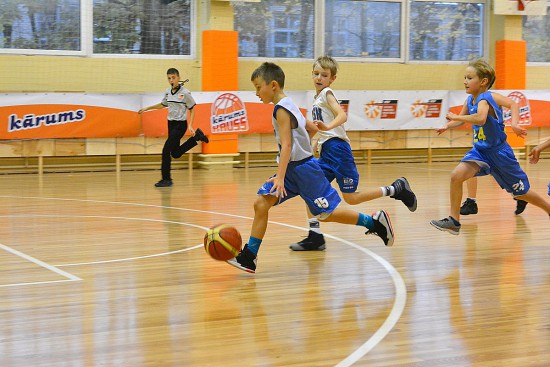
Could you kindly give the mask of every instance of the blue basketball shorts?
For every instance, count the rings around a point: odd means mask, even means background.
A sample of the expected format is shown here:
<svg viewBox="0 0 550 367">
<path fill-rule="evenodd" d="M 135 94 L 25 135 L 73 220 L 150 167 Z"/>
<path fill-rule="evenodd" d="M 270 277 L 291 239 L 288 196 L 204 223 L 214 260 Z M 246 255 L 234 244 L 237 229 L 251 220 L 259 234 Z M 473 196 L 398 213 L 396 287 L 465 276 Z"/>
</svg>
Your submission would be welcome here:
<svg viewBox="0 0 550 367">
<path fill-rule="evenodd" d="M 332 182 L 335 178 L 341 192 L 346 193 L 352 193 L 357 191 L 359 180 L 359 176 L 352 152 L 350 144 L 342 139 L 336 138 L 332 138 L 322 144 L 320 157 L 318 160 L 320 166 L 329 182 Z"/>
<path fill-rule="evenodd" d="M 289 162 L 285 176 L 284 184 L 287 196 L 279 200 L 278 205 L 294 197 L 299 196 L 305 201 L 311 213 L 320 219 L 326 219 L 337 207 L 340 203 L 341 199 L 336 191 L 325 177 L 323 172 L 315 158 L 311 157 L 300 161 L 293 162 Z M 276 193 L 269 193 L 273 186 L 273 182 L 265 182 L 256 194 L 261 195 L 273 195 Z"/>
<path fill-rule="evenodd" d="M 479 165 L 480 169 L 476 176 L 492 175 L 500 186 L 505 190 L 514 196 L 518 196 L 526 194 L 530 188 L 529 180 L 526 174 L 520 166 L 514 154 L 512 149 L 508 143 L 504 143 L 499 146 L 488 150 L 479 150 L 474 147 L 463 157 L 462 162 L 473 162 Z"/>
</svg>

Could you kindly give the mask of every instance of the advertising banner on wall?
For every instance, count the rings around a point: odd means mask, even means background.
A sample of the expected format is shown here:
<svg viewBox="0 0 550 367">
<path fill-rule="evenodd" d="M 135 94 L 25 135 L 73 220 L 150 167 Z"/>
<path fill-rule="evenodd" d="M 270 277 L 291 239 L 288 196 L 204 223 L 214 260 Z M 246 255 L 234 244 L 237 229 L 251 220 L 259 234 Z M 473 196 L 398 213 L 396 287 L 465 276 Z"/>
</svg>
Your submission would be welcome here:
<svg viewBox="0 0 550 367">
<path fill-rule="evenodd" d="M 115 95 L 76 93 L 23 93 L 17 94 L 11 93 L 9 94 L 0 94 L 0 139 L 30 139 L 53 138 L 89 138 L 138 136 L 141 132 L 139 116 L 136 112 L 141 106 L 141 95 L 119 94 Z"/>
<path fill-rule="evenodd" d="M 167 109 L 149 111 L 140 115 L 136 112 L 141 108 L 159 103 L 162 98 L 162 93 L 134 94 L 41 93 L 0 94 L 0 139 L 83 138 L 147 136 L 155 137 L 166 136 Z M 445 122 L 445 115 L 449 110 L 459 113 L 467 97 L 464 91 L 334 91 L 348 114 L 346 129 L 350 131 L 432 129 L 442 126 Z M 196 102 L 193 129 L 200 128 L 207 134 L 234 134 L 269 133 L 273 131 L 272 118 L 273 105 L 262 104 L 253 91 L 191 92 Z M 550 126 L 550 114 L 546 113 L 550 108 L 550 90 L 507 90 L 498 92 L 515 100 L 520 106 L 520 124 L 533 127 Z M 308 114 L 314 97 L 314 91 L 298 91 L 286 93 L 302 110 L 305 115 L 311 118 Z M 504 108 L 504 115 L 509 124 L 510 112 Z"/>
</svg>

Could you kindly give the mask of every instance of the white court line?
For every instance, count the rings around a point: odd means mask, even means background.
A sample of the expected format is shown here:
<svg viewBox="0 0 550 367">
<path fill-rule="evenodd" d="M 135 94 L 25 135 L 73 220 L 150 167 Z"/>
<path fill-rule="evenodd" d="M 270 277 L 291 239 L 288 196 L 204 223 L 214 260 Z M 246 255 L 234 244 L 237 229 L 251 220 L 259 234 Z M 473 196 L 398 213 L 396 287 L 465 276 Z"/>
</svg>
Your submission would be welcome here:
<svg viewBox="0 0 550 367">
<path fill-rule="evenodd" d="M 347 367 L 352 365 L 362 358 L 380 342 L 384 339 L 387 334 L 392 330 L 402 315 L 406 302 L 406 287 L 404 281 L 398 271 L 387 261 L 383 258 L 369 250 L 356 244 L 327 234 L 326 236 L 346 244 L 370 256 L 382 265 L 390 275 L 393 281 L 395 289 L 395 298 L 393 306 L 388 316 L 382 324 L 370 338 L 346 358 L 336 365 L 336 367 Z"/>
<path fill-rule="evenodd" d="M 14 283 L 10 284 L 0 285 L 0 288 L 11 287 L 23 286 L 32 285 L 44 284 L 63 283 L 68 282 L 79 281 L 82 279 L 78 280 L 64 279 L 66 280 L 48 281 L 26 282 L 27 283 Z"/>
<path fill-rule="evenodd" d="M 4 217 L 31 218 L 39 217 L 42 218 L 84 218 L 107 219 L 137 220 L 140 221 L 157 222 L 184 225 L 201 229 L 206 231 L 206 227 L 201 226 L 190 223 L 155 219 L 128 217 L 107 216 L 89 215 L 63 215 L 41 214 L 20 214 L 18 215 L 0 215 L 0 218 Z M 157 257 L 194 250 L 203 246 L 202 244 L 193 247 L 161 253 L 125 258 L 78 263 L 60 264 L 54 265 L 57 267 L 62 267 L 86 265 L 90 265 L 128 261 Z"/>
<path fill-rule="evenodd" d="M 128 261 L 138 260 L 156 257 L 170 255 L 174 254 L 188 251 L 203 247 L 205 245 L 202 244 L 191 247 L 167 252 L 141 256 L 136 257 L 124 258 L 109 260 L 98 261 L 81 263 L 65 264 L 55 265 L 58 267 L 79 266 L 84 265 L 94 265 L 99 264 L 119 262 Z"/>
<path fill-rule="evenodd" d="M 387 334 L 391 331 L 402 315 L 406 302 L 406 286 L 399 272 L 388 262 L 385 259 L 371 251 L 356 244 L 331 235 L 325 234 L 325 236 L 332 238 L 356 249 L 370 256 L 387 270 L 394 284 L 395 292 L 395 299 L 391 310 L 388 316 L 379 329 L 364 343 L 347 357 L 336 365 L 336 367 L 346 367 L 351 366 L 363 357 L 379 343 L 384 339 Z M 59 200 L 70 201 L 128 205 L 161 208 L 210 214 L 217 214 L 229 217 L 245 219 L 250 220 L 254 218 L 244 216 L 224 213 L 192 209 L 136 203 L 82 199 L 52 198 L 36 197 L 6 196 L 0 195 L 0 197 L 11 198 L 19 198 L 46 200 Z M 299 230 L 308 231 L 309 229 L 279 222 L 269 221 L 269 223 Z"/>
<path fill-rule="evenodd" d="M 71 274 L 46 263 L 31 256 L 25 254 L 6 245 L 0 244 L 0 248 L 15 255 L 44 268 L 61 276 L 68 278 L 68 280 L 62 280 L 65 281 L 78 281 L 82 280 L 82 279 Z M 48 283 L 52 283 L 63 282 L 61 281 L 47 281 L 43 282 L 35 282 L 14 284 L 0 285 L 0 287 L 4 287 L 20 285 L 41 284 Z"/>
<path fill-rule="evenodd" d="M 399 273 L 390 263 L 380 256 L 368 249 L 338 237 L 330 235 L 324 233 L 325 236 L 341 242 L 366 254 L 382 265 L 389 274 L 394 284 L 395 292 L 395 299 L 391 310 L 388 316 L 377 331 L 364 343 L 347 357 L 336 365 L 336 367 L 347 367 L 351 366 L 363 357 L 379 343 L 380 343 L 393 328 L 399 320 L 403 312 L 406 302 L 407 297 L 405 284 L 403 279 Z M 310 228 L 304 229 L 304 228 L 277 222 L 270 221 L 269 223 L 277 224 L 283 226 L 308 231 Z"/>
</svg>

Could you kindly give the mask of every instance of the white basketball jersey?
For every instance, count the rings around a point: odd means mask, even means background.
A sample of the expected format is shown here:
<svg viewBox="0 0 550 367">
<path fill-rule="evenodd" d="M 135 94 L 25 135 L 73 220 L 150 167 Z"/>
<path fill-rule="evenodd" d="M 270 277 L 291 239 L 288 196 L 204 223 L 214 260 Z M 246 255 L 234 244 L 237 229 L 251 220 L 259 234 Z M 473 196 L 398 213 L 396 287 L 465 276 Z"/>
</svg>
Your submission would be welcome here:
<svg viewBox="0 0 550 367">
<path fill-rule="evenodd" d="M 306 119 L 298 108 L 289 97 L 285 97 L 278 102 L 275 107 L 273 113 L 272 120 L 279 149 L 279 154 L 277 157 L 277 162 L 279 162 L 279 158 L 281 146 L 279 131 L 276 117 L 276 113 L 279 108 L 283 108 L 291 114 L 291 124 L 296 123 L 296 126 L 292 126 L 291 132 L 292 146 L 290 161 L 298 161 L 312 156 L 313 154 L 310 137 L 305 127 L 306 125 Z"/>
<path fill-rule="evenodd" d="M 335 117 L 335 116 L 329 106 L 327 99 L 327 93 L 335 94 L 332 89 L 326 86 L 318 95 L 314 97 L 314 101 L 312 111 L 312 117 L 314 121 L 319 120 L 326 124 L 330 123 Z M 318 149 L 320 151 L 324 142 L 332 138 L 336 137 L 348 142 L 349 144 L 350 140 L 345 131 L 344 124 L 328 131 L 319 131 Z"/>
</svg>

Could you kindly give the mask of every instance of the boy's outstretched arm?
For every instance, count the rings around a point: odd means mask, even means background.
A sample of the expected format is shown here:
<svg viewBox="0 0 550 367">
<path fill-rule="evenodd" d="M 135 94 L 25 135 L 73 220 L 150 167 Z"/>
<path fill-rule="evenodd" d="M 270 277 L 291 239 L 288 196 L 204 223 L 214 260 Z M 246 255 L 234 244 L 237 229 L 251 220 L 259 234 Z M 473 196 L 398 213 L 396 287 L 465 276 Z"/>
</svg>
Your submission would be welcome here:
<svg viewBox="0 0 550 367">
<path fill-rule="evenodd" d="M 142 108 L 137 112 L 140 113 L 140 114 L 147 111 L 152 110 L 161 109 L 167 107 L 162 104 L 163 103 L 159 103 L 154 105 Z"/>
</svg>

